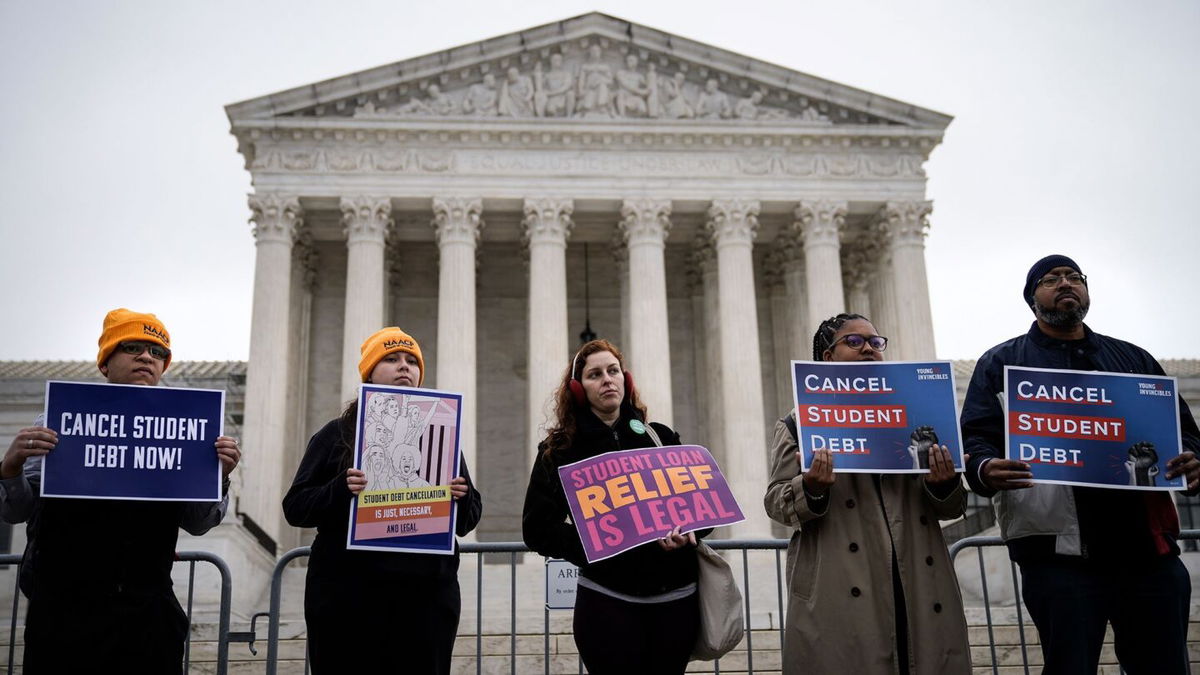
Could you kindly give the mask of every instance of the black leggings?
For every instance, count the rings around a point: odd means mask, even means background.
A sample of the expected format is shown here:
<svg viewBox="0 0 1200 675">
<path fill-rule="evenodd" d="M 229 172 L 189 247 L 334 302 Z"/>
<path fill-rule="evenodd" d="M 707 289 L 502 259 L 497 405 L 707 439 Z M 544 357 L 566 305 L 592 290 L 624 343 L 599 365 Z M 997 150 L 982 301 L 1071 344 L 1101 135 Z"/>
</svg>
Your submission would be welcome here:
<svg viewBox="0 0 1200 675">
<path fill-rule="evenodd" d="M 661 603 L 644 604 L 626 602 L 581 586 L 577 590 L 573 624 L 575 641 L 584 664 L 591 675 L 646 673 L 683 673 L 697 638 L 699 627 L 699 612 L 698 595 L 694 593 L 682 599 Z"/>
</svg>

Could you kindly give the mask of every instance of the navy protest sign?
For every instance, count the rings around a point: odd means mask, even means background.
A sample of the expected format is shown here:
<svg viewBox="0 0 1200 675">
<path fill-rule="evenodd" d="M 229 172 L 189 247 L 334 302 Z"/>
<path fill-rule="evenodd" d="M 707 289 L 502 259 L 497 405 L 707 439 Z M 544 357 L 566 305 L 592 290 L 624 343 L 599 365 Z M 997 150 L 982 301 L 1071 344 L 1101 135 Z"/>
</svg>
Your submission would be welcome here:
<svg viewBox="0 0 1200 675">
<path fill-rule="evenodd" d="M 1006 458 L 1028 462 L 1035 482 L 1150 490 L 1178 490 L 1186 488 L 1183 475 L 1171 481 L 1166 480 L 1167 462 L 1182 452 L 1176 377 L 1027 368 L 1005 366 L 1006 413 Z"/>
<path fill-rule="evenodd" d="M 834 453 L 833 471 L 847 473 L 929 473 L 928 451 L 933 444 L 948 446 L 955 469 L 961 471 L 963 466 L 953 372 L 950 362 L 826 362 L 792 361 L 794 400 L 803 471 L 810 467 L 816 450 L 827 449 Z"/>
<path fill-rule="evenodd" d="M 57 446 L 44 458 L 40 491 L 43 497 L 63 497 L 167 501 L 220 501 L 222 474 L 214 442 L 223 431 L 224 391 L 145 386 L 48 381 L 46 387 L 45 425 L 58 433 Z"/>
</svg>

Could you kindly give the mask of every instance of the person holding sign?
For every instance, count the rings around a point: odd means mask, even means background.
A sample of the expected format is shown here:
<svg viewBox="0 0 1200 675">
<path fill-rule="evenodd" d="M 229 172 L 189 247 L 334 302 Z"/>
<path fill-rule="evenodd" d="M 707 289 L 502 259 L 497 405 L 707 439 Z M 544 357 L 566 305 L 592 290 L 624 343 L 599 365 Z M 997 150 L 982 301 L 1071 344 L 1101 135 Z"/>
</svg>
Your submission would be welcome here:
<svg viewBox="0 0 1200 675">
<path fill-rule="evenodd" d="M 188 621 L 172 589 L 171 574 L 179 528 L 200 536 L 222 521 L 228 504 L 229 475 L 241 457 L 236 440 L 220 435 L 214 445 L 224 476 L 221 502 L 136 501 L 40 497 L 42 458 L 54 451 L 59 437 L 40 417 L 35 426 L 19 431 L 0 464 L 0 515 L 8 523 L 28 522 L 28 541 L 21 573 L 21 588 L 29 598 L 25 630 L 24 673 L 107 672 L 159 674 L 181 672 Z M 170 336 L 158 317 L 121 308 L 110 311 L 104 319 L 97 360 L 98 368 L 109 384 L 157 386 L 171 361 Z"/>
<path fill-rule="evenodd" d="M 662 538 L 589 565 L 579 534 L 572 522 L 558 467 L 609 452 L 656 446 L 655 433 L 663 445 L 680 445 L 679 434 L 662 424 L 647 422 L 647 408 L 642 404 L 617 347 L 604 339 L 587 342 L 572 360 L 555 395 L 556 422 L 539 445 L 525 499 L 522 524 L 525 544 L 545 557 L 563 558 L 580 567 L 574 617 L 574 637 L 583 663 L 590 673 L 683 673 L 697 639 L 699 624 L 695 538 L 705 536 L 710 529 L 681 534 L 679 526 Z"/>
<path fill-rule="evenodd" d="M 1164 375 L 1163 369 L 1148 352 L 1132 344 L 1093 332 L 1083 321 L 1091 304 L 1087 277 L 1076 262 L 1065 255 L 1050 255 L 1036 262 L 1028 272 L 1021 295 L 1036 317 L 1027 333 L 995 346 L 979 358 L 966 393 L 961 419 L 964 444 L 971 457 L 965 472 L 974 492 L 994 498 L 999 524 L 1011 558 L 1021 568 L 1022 596 L 1039 631 L 1047 673 L 1095 673 L 1108 622 L 1112 624 L 1118 659 L 1128 673 L 1188 673 L 1186 646 L 1189 615 L 1190 580 L 1176 541 L 1180 527 L 1177 511 L 1169 492 L 1137 490 L 1136 470 L 1145 468 L 1146 482 L 1157 455 L 1142 446 L 1130 447 L 1129 462 L 1135 477 L 1128 489 L 1033 483 L 1030 464 L 1005 457 L 1005 412 L 1001 404 L 1005 365 L 1052 369 Z M 1186 477 L 1188 495 L 1200 489 L 1200 432 L 1185 401 L 1179 397 L 1179 422 L 1183 452 L 1166 463 L 1165 479 Z"/>
<path fill-rule="evenodd" d="M 457 549 L 452 556 L 346 549 L 352 497 L 367 488 L 367 473 L 352 467 L 359 406 L 356 399 L 311 438 L 283 504 L 284 515 L 291 526 L 317 528 L 306 579 L 305 604 L 309 660 L 316 675 L 351 671 L 378 672 L 449 673 L 452 651 L 460 614 Z M 370 336 L 362 343 L 359 370 L 364 383 L 416 388 L 423 384 L 425 372 L 422 350 L 416 340 L 397 327 L 386 327 Z M 451 496 L 458 506 L 456 534 L 463 537 L 476 527 L 482 512 L 482 498 L 473 485 L 464 460 L 460 474 L 451 481 Z M 400 411 L 381 410 L 378 417 L 393 423 L 400 419 Z"/>
<path fill-rule="evenodd" d="M 852 473 L 837 475 L 835 454 L 828 449 L 817 450 L 811 466 L 802 474 L 795 409 L 776 424 L 770 482 L 763 501 L 770 518 L 794 529 L 788 549 L 788 578 L 791 589 L 783 649 L 783 672 L 838 672 L 924 674 L 971 673 L 967 631 L 959 589 L 938 521 L 961 517 L 965 506 L 965 493 L 946 446 L 933 444 L 928 451 L 929 474 L 919 475 Z M 880 361 L 887 342 L 866 318 L 856 314 L 840 314 L 822 322 L 813 339 L 813 361 Z"/>
</svg>

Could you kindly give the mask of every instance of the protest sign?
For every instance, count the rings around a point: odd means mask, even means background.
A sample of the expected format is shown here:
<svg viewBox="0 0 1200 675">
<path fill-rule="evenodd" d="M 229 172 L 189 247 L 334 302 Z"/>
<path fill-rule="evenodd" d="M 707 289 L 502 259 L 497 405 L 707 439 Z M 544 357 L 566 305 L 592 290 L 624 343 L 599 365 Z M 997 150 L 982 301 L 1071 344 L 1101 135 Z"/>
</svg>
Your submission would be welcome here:
<svg viewBox="0 0 1200 675">
<path fill-rule="evenodd" d="M 46 382 L 45 425 L 58 433 L 58 445 L 43 458 L 41 496 L 52 497 L 165 501 L 219 501 L 221 497 L 221 467 L 215 447 L 216 438 L 223 433 L 224 391 L 217 390 L 55 381 Z"/>
<path fill-rule="evenodd" d="M 684 532 L 741 522 L 744 517 L 716 463 L 706 448 L 692 445 L 651 447 L 611 452 L 560 467 L 558 471 L 587 560 L 594 563 L 664 536 L 677 526 Z"/>
<path fill-rule="evenodd" d="M 460 459 L 461 395 L 433 390 L 362 384 L 359 391 L 354 460 L 354 467 L 365 471 L 367 487 L 351 501 L 347 549 L 444 554 L 454 553 L 457 507 L 451 496 L 450 483 L 459 473 Z"/>
<path fill-rule="evenodd" d="M 826 362 L 792 361 L 793 388 L 802 471 L 811 466 L 815 450 L 827 449 L 834 453 L 833 466 L 835 473 L 929 473 L 928 450 L 934 444 L 948 446 L 955 469 L 962 471 L 963 464 L 953 372 L 950 362 Z"/>
<path fill-rule="evenodd" d="M 1166 480 L 1167 462 L 1182 452 L 1176 377 L 1028 368 L 1006 366 L 1004 375 L 1007 412 L 1005 430 L 1006 458 L 1028 462 L 1035 482 L 1149 490 L 1185 490 L 1185 477 Z"/>
</svg>

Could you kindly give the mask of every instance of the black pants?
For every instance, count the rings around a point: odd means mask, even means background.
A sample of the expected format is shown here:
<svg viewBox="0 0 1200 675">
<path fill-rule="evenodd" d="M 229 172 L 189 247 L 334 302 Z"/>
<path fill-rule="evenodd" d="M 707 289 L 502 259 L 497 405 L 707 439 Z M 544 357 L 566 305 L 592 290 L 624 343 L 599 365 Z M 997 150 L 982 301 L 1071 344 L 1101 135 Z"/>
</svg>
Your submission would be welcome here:
<svg viewBox="0 0 1200 675">
<path fill-rule="evenodd" d="M 24 673 L 31 675 L 73 673 L 120 673 L 124 675 L 169 675 L 181 673 L 185 639 L 188 629 L 187 618 L 170 588 L 92 596 L 77 593 L 47 591 L 48 585 L 35 590 L 28 607 L 25 632 Z"/>
<path fill-rule="evenodd" d="M 580 586 L 577 591 L 573 622 L 574 636 L 581 658 L 588 672 L 595 675 L 647 673 L 666 674 L 684 672 L 698 635 L 699 625 L 698 594 L 666 603 L 643 604 L 626 602 Z"/>
<path fill-rule="evenodd" d="M 1095 675 L 1107 623 L 1112 623 L 1117 659 L 1129 675 L 1181 675 L 1189 672 L 1186 648 L 1190 587 L 1189 573 L 1176 555 L 1167 555 L 1124 565 L 1103 565 L 1087 560 L 1055 560 L 1021 563 L 1022 597 L 1039 632 L 1045 663 L 1044 675 Z"/>
<path fill-rule="evenodd" d="M 445 580 L 415 580 L 393 579 L 387 586 L 379 587 L 355 582 L 341 585 L 314 583 L 310 576 L 305 597 L 308 657 L 314 675 L 334 675 L 344 673 L 403 673 L 415 675 L 441 675 L 450 673 L 452 654 L 460 616 L 460 591 L 456 577 Z"/>
</svg>

